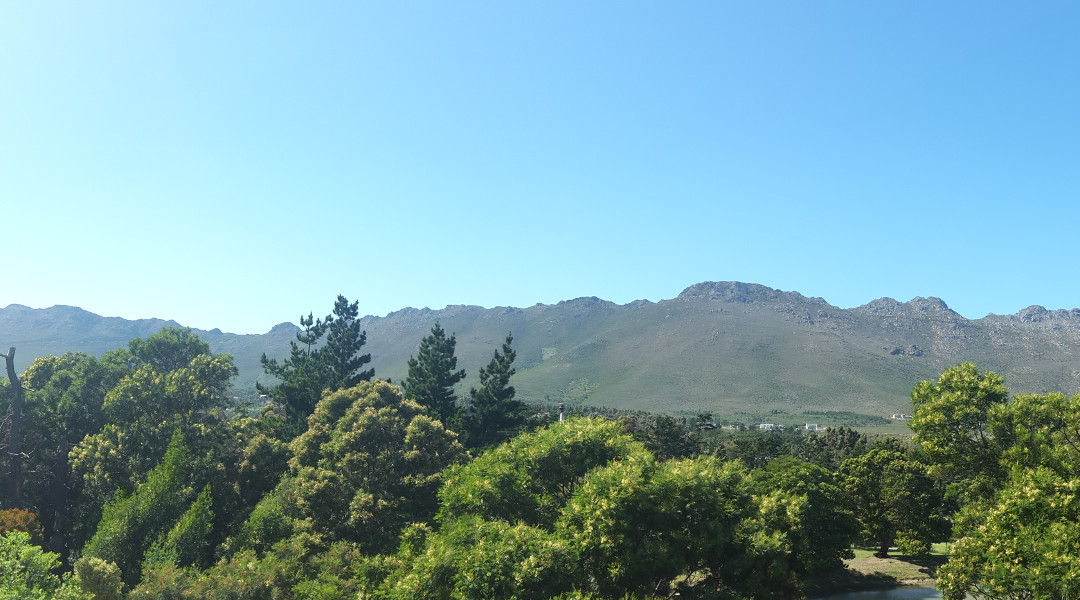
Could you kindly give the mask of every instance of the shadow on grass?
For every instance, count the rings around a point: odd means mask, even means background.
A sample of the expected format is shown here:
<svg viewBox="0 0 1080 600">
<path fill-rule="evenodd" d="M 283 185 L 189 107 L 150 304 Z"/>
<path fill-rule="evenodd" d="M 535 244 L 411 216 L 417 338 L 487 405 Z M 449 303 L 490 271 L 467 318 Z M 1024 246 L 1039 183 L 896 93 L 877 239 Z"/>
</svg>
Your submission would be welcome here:
<svg viewBox="0 0 1080 600">
<path fill-rule="evenodd" d="M 890 588 L 905 585 L 932 586 L 937 569 L 946 562 L 948 556 L 930 555 L 921 557 L 892 556 L 888 558 L 864 557 L 846 561 L 846 567 L 832 572 L 819 575 L 808 585 L 807 592 L 808 596 L 816 596 L 847 592 Z"/>
</svg>

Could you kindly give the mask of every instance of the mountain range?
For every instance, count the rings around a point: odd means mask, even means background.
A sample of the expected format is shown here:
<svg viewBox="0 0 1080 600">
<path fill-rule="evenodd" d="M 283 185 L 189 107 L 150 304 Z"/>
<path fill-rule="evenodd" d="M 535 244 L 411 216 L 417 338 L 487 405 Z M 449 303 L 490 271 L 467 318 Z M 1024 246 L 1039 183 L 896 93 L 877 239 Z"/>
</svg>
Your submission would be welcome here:
<svg viewBox="0 0 1080 600">
<path fill-rule="evenodd" d="M 641 300 L 622 305 L 591 297 L 521 308 L 506 307 L 448 306 L 440 310 L 405 308 L 382 317 L 368 316 L 361 319 L 377 378 L 403 381 L 408 361 L 436 321 L 456 335 L 459 366 L 468 372 L 460 393 L 465 393 L 509 331 L 513 333 L 517 373 L 511 381 L 520 399 L 535 403 L 581 405 L 690 414 L 702 412 L 755 419 L 762 415 L 812 415 L 841 412 L 876 416 L 910 412 L 909 392 L 918 380 L 935 378 L 946 367 L 968 360 L 1002 375 L 1012 393 L 1080 392 L 1080 309 L 1050 310 L 1034 305 L 1013 315 L 991 315 L 975 320 L 964 319 L 938 298 L 916 298 L 904 303 L 886 297 L 852 309 L 840 309 L 822 299 L 741 282 L 705 282 L 688 287 L 677 298 L 655 302 Z M 38 310 L 14 304 L 0 310 L 0 347 L 16 346 L 16 366 L 21 369 L 37 356 L 75 351 L 97 354 L 179 323 L 155 319 L 133 320 L 99 316 L 68 305 Z M 254 381 L 269 382 L 259 366 L 259 356 L 285 357 L 298 327 L 283 322 L 261 336 L 194 330 L 217 352 L 231 353 L 240 372 L 233 389 L 239 398 L 254 397 Z"/>
</svg>

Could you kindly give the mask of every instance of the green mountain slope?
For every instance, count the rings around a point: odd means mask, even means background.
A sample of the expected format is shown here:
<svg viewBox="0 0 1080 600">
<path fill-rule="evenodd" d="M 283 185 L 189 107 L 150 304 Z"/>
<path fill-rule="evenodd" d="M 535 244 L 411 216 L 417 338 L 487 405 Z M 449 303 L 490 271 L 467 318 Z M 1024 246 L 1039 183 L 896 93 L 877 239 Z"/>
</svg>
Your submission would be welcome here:
<svg viewBox="0 0 1080 600">
<path fill-rule="evenodd" d="M 950 365 L 969 360 L 1002 374 L 1012 392 L 1080 391 L 1080 312 L 1031 307 L 1013 315 L 966 320 L 935 298 L 917 298 L 903 304 L 887 297 L 853 309 L 840 309 L 821 299 L 736 281 L 692 285 L 676 298 L 658 302 L 637 301 L 623 306 L 591 297 L 525 308 L 450 306 L 440 310 L 406 308 L 386 316 L 362 319 L 377 378 L 404 379 L 407 361 L 436 320 L 457 336 L 459 363 L 469 373 L 462 386 L 466 391 L 509 330 L 514 333 L 518 373 L 512 381 L 521 399 L 532 402 L 558 402 L 661 411 L 763 414 L 775 410 L 798 414 L 804 411 L 849 411 L 879 416 L 911 410 L 907 395 L 916 381 L 934 377 Z M 96 352 L 122 345 L 133 335 L 145 336 L 172 322 L 107 320 L 66 306 L 37 311 L 15 306 L 0 311 L 0 344 L 19 346 L 18 358 L 25 364 L 35 355 L 72 349 Z M 236 385 L 239 396 L 251 394 L 261 352 L 282 357 L 296 328 L 283 323 L 264 335 L 235 335 L 216 331 L 198 333 L 217 351 L 233 354 L 241 373 Z"/>
</svg>

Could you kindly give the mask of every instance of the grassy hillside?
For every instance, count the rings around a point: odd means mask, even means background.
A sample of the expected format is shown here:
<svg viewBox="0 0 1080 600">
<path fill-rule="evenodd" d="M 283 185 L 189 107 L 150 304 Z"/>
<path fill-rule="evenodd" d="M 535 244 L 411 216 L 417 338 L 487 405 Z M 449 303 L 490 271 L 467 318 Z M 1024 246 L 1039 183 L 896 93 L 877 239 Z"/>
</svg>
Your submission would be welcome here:
<svg viewBox="0 0 1080 600">
<path fill-rule="evenodd" d="M 854 309 L 839 309 L 822 300 L 751 284 L 724 282 L 693 285 L 673 300 L 618 305 L 592 297 L 526 308 L 451 306 L 441 310 L 407 308 L 385 316 L 362 319 L 377 377 L 400 382 L 407 372 L 407 361 L 436 320 L 457 337 L 459 365 L 469 373 L 461 388 L 465 393 L 507 333 L 513 331 L 518 373 L 512 381 L 520 398 L 532 402 L 554 402 L 680 413 L 712 412 L 718 415 L 779 415 L 801 422 L 806 412 L 845 411 L 877 416 L 910 411 L 908 395 L 916 381 L 936 377 L 945 367 L 968 360 L 1003 374 L 1012 392 L 1080 391 L 1080 310 L 1050 311 L 1035 306 L 1015 314 L 967 321 L 939 300 L 920 298 L 904 303 L 885 298 Z M 24 365 L 35 355 L 72 349 L 96 352 L 122 345 L 133 335 L 145 336 L 172 322 L 107 320 L 66 306 L 37 311 L 21 307 L 0 309 L 0 336 L 9 335 Z M 264 335 L 235 335 L 216 331 L 198 333 L 217 351 L 233 354 L 241 373 L 236 386 L 239 396 L 251 395 L 259 371 L 258 355 L 284 356 L 296 328 L 283 323 Z"/>
</svg>

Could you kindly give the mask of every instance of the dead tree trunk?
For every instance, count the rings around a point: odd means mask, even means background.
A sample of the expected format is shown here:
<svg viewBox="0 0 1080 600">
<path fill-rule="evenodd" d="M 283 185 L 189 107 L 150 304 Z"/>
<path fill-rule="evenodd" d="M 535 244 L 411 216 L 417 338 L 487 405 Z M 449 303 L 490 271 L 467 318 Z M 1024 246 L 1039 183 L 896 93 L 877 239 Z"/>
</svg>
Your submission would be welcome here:
<svg viewBox="0 0 1080 600">
<path fill-rule="evenodd" d="M 8 353 L 3 355 L 6 361 L 6 369 L 11 388 L 12 398 L 10 408 L 11 415 L 8 448 L 8 453 L 12 460 L 12 506 L 17 507 L 22 507 L 22 458 L 20 454 L 20 425 L 23 397 L 21 383 L 15 371 L 14 364 L 15 347 L 10 347 Z"/>
</svg>

